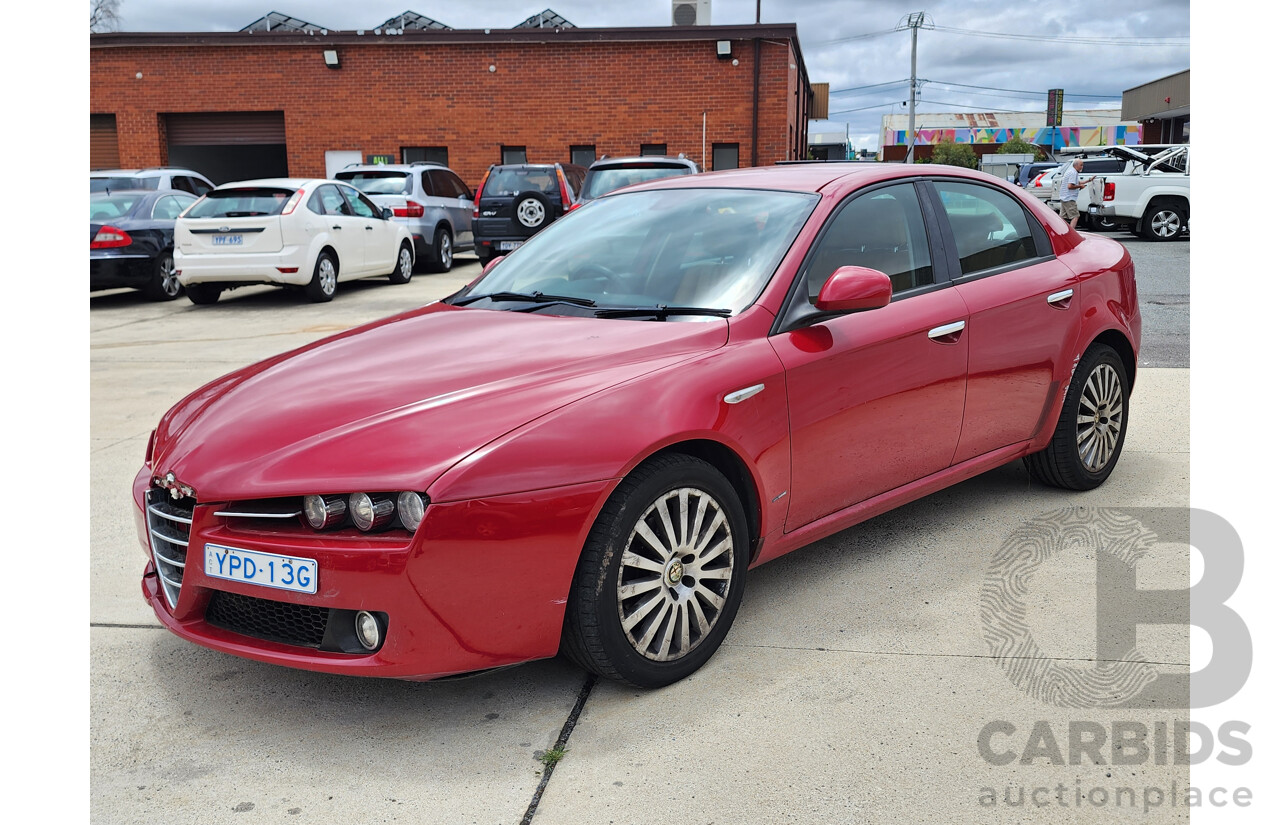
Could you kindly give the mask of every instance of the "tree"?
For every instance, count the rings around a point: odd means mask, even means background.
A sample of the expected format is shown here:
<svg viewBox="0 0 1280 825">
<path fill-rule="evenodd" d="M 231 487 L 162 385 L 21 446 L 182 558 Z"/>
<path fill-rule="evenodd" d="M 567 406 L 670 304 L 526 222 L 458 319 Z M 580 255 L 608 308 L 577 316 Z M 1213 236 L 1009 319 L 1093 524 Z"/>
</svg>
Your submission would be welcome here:
<svg viewBox="0 0 1280 825">
<path fill-rule="evenodd" d="M 120 0 L 92 0 L 91 6 L 90 27 L 90 32 L 102 32 L 115 31 L 119 28 L 120 22 L 119 10 Z"/>
<path fill-rule="evenodd" d="M 969 144 L 957 144 L 951 139 L 947 139 L 935 145 L 934 144 L 931 162 L 935 164 L 941 164 L 957 166 L 972 169 L 977 169 L 979 164 L 978 158 Z"/>
<path fill-rule="evenodd" d="M 1032 154 L 1035 160 L 1043 160 L 1046 156 L 1044 150 L 1039 146 L 1035 144 L 1029 143 L 1020 138 L 1016 137 L 1007 141 L 997 150 L 997 154 Z"/>
</svg>

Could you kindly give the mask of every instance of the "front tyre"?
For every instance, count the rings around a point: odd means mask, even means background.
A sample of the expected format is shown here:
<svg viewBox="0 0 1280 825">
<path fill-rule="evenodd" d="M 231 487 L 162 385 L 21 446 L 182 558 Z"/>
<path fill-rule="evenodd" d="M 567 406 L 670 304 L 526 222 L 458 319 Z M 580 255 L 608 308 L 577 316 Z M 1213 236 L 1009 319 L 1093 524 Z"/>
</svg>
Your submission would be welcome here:
<svg viewBox="0 0 1280 825">
<path fill-rule="evenodd" d="M 561 649 L 570 658 L 589 671 L 640 687 L 653 688 L 671 684 L 693 673 L 710 659 L 725 637 L 742 600 L 749 557 L 749 539 L 745 515 L 735 490 L 720 472 L 706 462 L 690 456 L 674 454 L 648 460 L 621 482 L 605 505 L 588 538 L 570 590 Z"/>
<path fill-rule="evenodd" d="M 332 300 L 336 292 L 338 265 L 336 259 L 328 252 L 321 252 L 317 259 L 312 279 L 304 288 L 305 295 L 311 302 L 326 302 Z"/>
<path fill-rule="evenodd" d="M 1094 344 L 1085 353 L 1075 371 L 1052 439 L 1046 449 L 1023 458 L 1031 475 L 1043 483 L 1072 490 L 1090 490 L 1102 484 L 1111 473 L 1121 453 L 1127 429 L 1130 389 L 1126 370 L 1116 350 L 1104 344 Z"/>
<path fill-rule="evenodd" d="M 413 254 L 408 242 L 403 242 L 397 255 L 396 266 L 390 274 L 389 279 L 392 284 L 402 285 L 410 282 L 413 272 Z"/>
</svg>

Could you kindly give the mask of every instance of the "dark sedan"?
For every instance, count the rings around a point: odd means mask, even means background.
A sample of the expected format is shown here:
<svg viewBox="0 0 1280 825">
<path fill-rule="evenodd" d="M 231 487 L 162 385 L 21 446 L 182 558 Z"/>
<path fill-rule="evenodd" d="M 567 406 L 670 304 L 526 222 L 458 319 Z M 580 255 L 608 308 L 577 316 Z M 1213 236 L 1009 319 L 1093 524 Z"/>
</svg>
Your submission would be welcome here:
<svg viewBox="0 0 1280 825">
<path fill-rule="evenodd" d="M 182 291 L 174 269 L 173 242 L 175 219 L 197 199 L 193 194 L 175 190 L 122 190 L 90 194 L 90 291 L 125 287 L 140 290 L 148 299 L 162 301 L 175 299 Z"/>
</svg>

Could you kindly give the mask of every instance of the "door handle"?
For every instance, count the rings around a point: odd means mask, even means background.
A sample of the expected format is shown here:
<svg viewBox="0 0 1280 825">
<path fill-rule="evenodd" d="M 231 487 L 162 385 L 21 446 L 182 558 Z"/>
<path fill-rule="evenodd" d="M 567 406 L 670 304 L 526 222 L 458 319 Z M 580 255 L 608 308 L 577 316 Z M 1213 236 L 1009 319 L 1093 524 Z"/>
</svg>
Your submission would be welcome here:
<svg viewBox="0 0 1280 825">
<path fill-rule="evenodd" d="M 928 333 L 928 337 L 933 340 L 937 340 L 946 343 L 954 343 L 959 337 L 965 326 L 965 321 L 960 320 L 931 329 Z"/>
<path fill-rule="evenodd" d="M 335 230 L 341 230 L 343 226 L 339 225 L 333 225 L 331 228 Z"/>
<path fill-rule="evenodd" d="M 1069 304 L 1074 293 L 1073 289 L 1069 288 L 1061 291 L 1050 294 L 1047 298 L 1047 303 L 1056 308 L 1065 309 Z"/>
<path fill-rule="evenodd" d="M 370 225 L 366 225 L 365 228 L 366 231 L 373 231 L 373 227 Z"/>
</svg>

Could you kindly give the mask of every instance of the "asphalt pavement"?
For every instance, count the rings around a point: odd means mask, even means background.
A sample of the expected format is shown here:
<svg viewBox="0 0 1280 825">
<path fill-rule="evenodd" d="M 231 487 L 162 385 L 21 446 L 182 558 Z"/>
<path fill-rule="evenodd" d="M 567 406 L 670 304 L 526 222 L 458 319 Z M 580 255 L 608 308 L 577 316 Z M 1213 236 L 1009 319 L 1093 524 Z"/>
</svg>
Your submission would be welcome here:
<svg viewBox="0 0 1280 825">
<path fill-rule="evenodd" d="M 1068 519 L 1081 508 L 1183 508 L 1189 501 L 1189 241 L 1159 244 L 1123 236 L 1137 263 L 1145 339 L 1124 454 L 1110 480 L 1095 492 L 1072 493 L 1041 487 L 1015 462 L 813 544 L 751 572 L 742 609 L 721 651 L 695 676 L 662 690 L 640 691 L 593 679 L 558 658 L 467 679 L 416 684 L 315 674 L 251 662 L 191 645 L 162 630 L 139 592 L 145 556 L 134 531 L 129 488 L 158 417 L 191 389 L 237 367 L 449 294 L 478 275 L 476 259 L 464 255 L 448 275 L 418 275 L 403 287 L 376 280 L 341 285 L 333 303 L 309 304 L 295 294 L 260 286 L 227 293 L 217 305 L 153 304 L 125 291 L 91 295 L 90 814 L 99 823 L 574 823 L 1115 822 L 1187 822 L 1188 767 L 1151 749 L 1142 761 L 1120 747 L 1124 730 L 1172 730 L 1188 713 L 1180 709 L 1057 704 L 1037 698 L 1018 662 L 992 654 L 989 590 L 1003 579 L 1001 549 L 1040 516 Z M 1020 625 L 1039 643 L 1032 682 L 1057 672 L 1096 672 L 1109 666 L 1094 637 L 1101 553 L 1088 546 L 1045 556 L 1031 583 Z M 1162 677 L 1188 672 L 1189 631 L 1174 627 L 1138 634 L 1140 651 Z M 1140 568 L 1143 588 L 1186 587 L 1187 548 L 1160 542 Z"/>
</svg>

